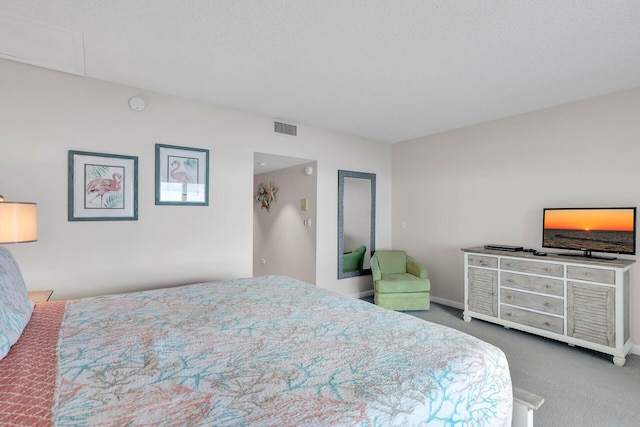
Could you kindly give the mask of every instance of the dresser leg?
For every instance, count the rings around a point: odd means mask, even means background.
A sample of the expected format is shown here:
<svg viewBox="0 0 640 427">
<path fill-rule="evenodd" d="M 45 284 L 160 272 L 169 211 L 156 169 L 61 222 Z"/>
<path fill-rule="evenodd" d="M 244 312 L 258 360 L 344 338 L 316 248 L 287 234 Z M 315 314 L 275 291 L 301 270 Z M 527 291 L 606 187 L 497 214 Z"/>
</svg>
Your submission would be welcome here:
<svg viewBox="0 0 640 427">
<path fill-rule="evenodd" d="M 627 358 L 623 357 L 614 356 L 613 359 L 613 363 L 617 366 L 621 367 L 625 365 L 626 359 Z"/>
</svg>

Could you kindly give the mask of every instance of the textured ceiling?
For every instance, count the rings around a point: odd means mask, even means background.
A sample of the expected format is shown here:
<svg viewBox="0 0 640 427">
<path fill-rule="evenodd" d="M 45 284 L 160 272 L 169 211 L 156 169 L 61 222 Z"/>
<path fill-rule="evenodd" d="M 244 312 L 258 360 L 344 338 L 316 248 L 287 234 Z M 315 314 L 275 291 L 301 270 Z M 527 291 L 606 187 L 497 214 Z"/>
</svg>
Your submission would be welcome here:
<svg viewBox="0 0 640 427">
<path fill-rule="evenodd" d="M 394 142 L 640 86 L 640 0 L 565 0 L 561 1 L 395 0 L 253 0 L 0 0 L 0 10 L 84 33 L 87 76 L 214 103 L 301 124 L 307 124 L 387 142 Z"/>
</svg>

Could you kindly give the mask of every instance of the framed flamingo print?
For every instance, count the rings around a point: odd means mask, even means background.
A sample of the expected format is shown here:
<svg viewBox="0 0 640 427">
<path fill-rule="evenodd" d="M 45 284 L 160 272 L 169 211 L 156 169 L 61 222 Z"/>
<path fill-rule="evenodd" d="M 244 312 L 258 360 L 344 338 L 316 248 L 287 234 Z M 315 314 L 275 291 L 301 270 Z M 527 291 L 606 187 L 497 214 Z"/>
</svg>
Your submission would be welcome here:
<svg viewBox="0 0 640 427">
<path fill-rule="evenodd" d="M 78 151 L 69 151 L 68 192 L 68 221 L 138 220 L 138 202 L 137 198 L 138 176 L 138 158 L 134 156 L 129 156 Z"/>
<path fill-rule="evenodd" d="M 160 144 L 156 144 L 156 182 L 155 205 L 185 205 L 208 206 L 209 202 L 209 150 L 205 149 L 191 148 Z"/>
</svg>

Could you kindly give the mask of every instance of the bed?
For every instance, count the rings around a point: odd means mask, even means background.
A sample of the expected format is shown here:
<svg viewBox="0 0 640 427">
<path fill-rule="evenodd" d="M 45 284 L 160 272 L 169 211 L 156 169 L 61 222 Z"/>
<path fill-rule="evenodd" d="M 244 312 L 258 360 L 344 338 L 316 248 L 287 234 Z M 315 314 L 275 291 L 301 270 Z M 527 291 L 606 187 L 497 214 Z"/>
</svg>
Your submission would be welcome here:
<svg viewBox="0 0 640 427">
<path fill-rule="evenodd" d="M 23 331 L 0 363 L 0 425 L 70 425 L 299 426 L 412 426 L 510 426 L 512 413 L 512 389 L 507 361 L 501 350 L 464 333 L 286 277 L 270 276 L 189 285 L 173 288 L 36 304 Z M 6 249 L 0 255 L 0 287 L 17 278 L 8 273 Z"/>
</svg>

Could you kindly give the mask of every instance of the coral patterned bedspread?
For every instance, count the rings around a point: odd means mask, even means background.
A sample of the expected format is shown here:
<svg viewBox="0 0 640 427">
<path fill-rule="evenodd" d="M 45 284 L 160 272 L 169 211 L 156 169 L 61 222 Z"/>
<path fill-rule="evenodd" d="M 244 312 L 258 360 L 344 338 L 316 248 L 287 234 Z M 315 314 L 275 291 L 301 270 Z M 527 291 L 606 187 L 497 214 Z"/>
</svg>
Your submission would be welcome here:
<svg viewBox="0 0 640 427">
<path fill-rule="evenodd" d="M 55 426 L 89 425 L 112 426 L 132 425 L 211 426 L 412 426 L 510 426 L 513 396 L 506 357 L 498 348 L 463 333 L 285 277 L 268 276 L 69 301 L 63 314 L 58 339 L 53 341 L 53 362 L 49 420 Z M 54 303 L 38 304 L 34 317 L 42 316 L 43 308 L 62 306 Z M 14 369 L 5 358 L 0 365 L 0 369 Z M 7 386 L 0 382 L 0 398 Z"/>
</svg>

